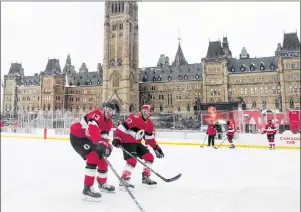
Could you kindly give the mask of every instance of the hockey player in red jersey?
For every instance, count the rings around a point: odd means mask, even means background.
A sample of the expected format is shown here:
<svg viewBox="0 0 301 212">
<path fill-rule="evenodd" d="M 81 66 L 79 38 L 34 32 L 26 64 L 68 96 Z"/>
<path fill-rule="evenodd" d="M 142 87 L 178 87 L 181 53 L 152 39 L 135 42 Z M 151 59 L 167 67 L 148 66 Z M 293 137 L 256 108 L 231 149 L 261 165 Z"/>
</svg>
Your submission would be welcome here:
<svg viewBox="0 0 301 212">
<path fill-rule="evenodd" d="M 274 138 L 275 140 L 275 135 L 277 131 L 276 127 L 274 125 L 271 120 L 268 120 L 268 124 L 266 125 L 264 130 L 263 130 L 262 134 L 266 133 L 267 134 L 267 138 L 269 143 L 269 149 L 275 149 L 275 145 Z"/>
<path fill-rule="evenodd" d="M 151 106 L 145 103 L 141 108 L 141 114 L 133 114 L 129 115 L 123 123 L 117 127 L 114 138 L 112 143 L 117 148 L 121 146 L 126 150 L 132 154 L 144 160 L 148 167 L 152 167 L 151 166 L 154 160 L 154 157 L 146 146 L 141 143 L 142 139 L 144 139 L 146 144 L 152 147 L 158 159 L 159 158 L 163 158 L 164 154 L 154 138 L 154 127 L 152 122 L 149 118 L 151 111 Z M 134 188 L 134 186 L 129 182 L 131 174 L 133 172 L 137 162 L 136 158 L 130 156 L 123 151 L 124 159 L 126 163 L 121 177 L 125 185 L 130 188 Z M 142 183 L 149 185 L 155 185 L 158 183 L 150 179 L 151 172 L 148 168 L 144 168 L 142 175 Z M 119 186 L 124 186 L 121 182 Z"/>
<path fill-rule="evenodd" d="M 106 102 L 102 104 L 101 108 L 96 109 L 86 114 L 80 122 L 73 123 L 70 128 L 70 140 L 71 144 L 74 149 L 86 162 L 83 194 L 85 198 L 94 201 L 99 201 L 101 197 L 101 193 L 92 191 L 91 188 L 94 183 L 96 172 L 97 167 L 97 178 L 98 186 L 101 191 L 113 192 L 115 191 L 115 187 L 106 183 L 107 179 L 108 165 L 103 157 L 109 157 L 112 150 L 112 146 L 109 142 L 109 133 L 113 125 L 111 118 L 116 111 L 116 107 L 114 103 L 110 102 Z"/>
<path fill-rule="evenodd" d="M 227 123 L 227 135 L 226 133 L 228 141 L 230 145 L 229 149 L 230 148 L 235 148 L 235 145 L 233 143 L 233 139 L 235 132 L 235 130 L 233 126 L 230 122 L 230 121 L 225 122 Z"/>
</svg>

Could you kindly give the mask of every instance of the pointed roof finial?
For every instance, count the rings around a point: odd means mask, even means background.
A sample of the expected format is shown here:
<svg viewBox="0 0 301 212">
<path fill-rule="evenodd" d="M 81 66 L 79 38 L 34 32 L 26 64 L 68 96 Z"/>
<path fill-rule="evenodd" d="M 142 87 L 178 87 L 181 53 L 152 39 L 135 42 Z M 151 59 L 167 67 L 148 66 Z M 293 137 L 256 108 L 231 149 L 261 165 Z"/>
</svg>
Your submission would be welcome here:
<svg viewBox="0 0 301 212">
<path fill-rule="evenodd" d="M 178 34 L 179 46 L 181 41 L 180 31 L 179 29 L 178 32 Z"/>
</svg>

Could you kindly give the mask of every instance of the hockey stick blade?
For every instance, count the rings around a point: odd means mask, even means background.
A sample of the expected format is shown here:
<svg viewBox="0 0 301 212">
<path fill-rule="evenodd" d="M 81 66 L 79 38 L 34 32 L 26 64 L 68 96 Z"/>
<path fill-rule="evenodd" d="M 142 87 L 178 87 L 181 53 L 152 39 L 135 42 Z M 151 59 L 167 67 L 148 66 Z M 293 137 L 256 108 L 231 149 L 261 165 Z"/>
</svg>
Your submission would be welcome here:
<svg viewBox="0 0 301 212">
<path fill-rule="evenodd" d="M 165 178 L 158 173 L 154 170 L 148 166 L 142 161 L 141 162 L 140 158 L 135 157 L 135 156 L 126 150 L 121 146 L 119 147 L 126 153 L 132 157 L 133 157 L 142 165 L 147 168 L 158 177 L 164 181 L 167 182 L 172 182 L 178 180 L 181 176 L 182 174 L 181 173 L 176 176 L 172 178 Z"/>
<path fill-rule="evenodd" d="M 172 178 L 166 179 L 163 181 L 168 182 L 172 182 L 177 180 L 183 175 L 181 173 L 176 176 Z"/>
</svg>

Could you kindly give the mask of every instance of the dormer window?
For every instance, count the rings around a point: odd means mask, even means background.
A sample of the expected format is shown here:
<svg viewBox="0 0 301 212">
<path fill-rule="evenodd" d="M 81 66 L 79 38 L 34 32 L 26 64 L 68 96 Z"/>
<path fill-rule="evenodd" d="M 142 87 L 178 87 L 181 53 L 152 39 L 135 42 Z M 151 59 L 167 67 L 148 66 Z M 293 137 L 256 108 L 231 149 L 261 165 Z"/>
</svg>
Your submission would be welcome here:
<svg viewBox="0 0 301 212">
<path fill-rule="evenodd" d="M 188 77 L 185 73 L 184 79 L 187 80 L 188 78 Z"/>
<path fill-rule="evenodd" d="M 115 64 L 114 59 L 111 59 L 110 64 L 111 65 L 113 66 Z"/>
<path fill-rule="evenodd" d="M 173 72 L 171 67 L 169 71 L 170 71 L 171 74 Z"/>
<path fill-rule="evenodd" d="M 179 78 L 179 80 L 182 80 L 182 75 L 180 73 Z"/>
<path fill-rule="evenodd" d="M 80 79 L 82 79 L 82 76 L 80 76 Z"/>
<path fill-rule="evenodd" d="M 100 83 L 99 79 L 97 82 L 98 86 Z"/>
<path fill-rule="evenodd" d="M 77 86 L 81 85 L 80 84 L 79 80 L 77 83 Z"/>
<path fill-rule="evenodd" d="M 154 83 L 156 81 L 156 77 L 154 75 L 153 80 Z"/>
<path fill-rule="evenodd" d="M 250 66 L 250 71 L 254 71 L 255 69 L 254 65 L 252 63 Z"/>
<path fill-rule="evenodd" d="M 189 67 L 188 70 L 189 73 L 191 71 Z"/>
<path fill-rule="evenodd" d="M 242 65 L 241 64 L 240 70 L 241 72 L 245 72 L 245 67 Z"/>
<path fill-rule="evenodd" d="M 123 60 L 119 59 L 117 61 L 118 66 L 121 66 L 122 65 L 122 61 Z"/>
<path fill-rule="evenodd" d="M 231 72 L 235 72 L 235 67 L 233 65 L 231 68 Z"/>
<path fill-rule="evenodd" d="M 173 80 L 172 79 L 171 75 L 169 75 L 168 78 L 169 81 Z"/>
<path fill-rule="evenodd" d="M 199 75 L 197 73 L 195 76 L 196 79 L 199 79 Z"/>
<path fill-rule="evenodd" d="M 197 68 L 197 71 L 200 71 L 200 68 Z"/>
<path fill-rule="evenodd" d="M 265 67 L 263 63 L 261 63 L 260 68 L 261 71 L 265 70 Z"/>
<path fill-rule="evenodd" d="M 88 82 L 86 80 L 85 85 L 88 85 Z"/>
<path fill-rule="evenodd" d="M 91 80 L 89 84 L 92 85 L 92 84 Z"/>
<path fill-rule="evenodd" d="M 146 82 L 147 80 L 146 76 L 143 77 L 143 82 Z"/>
<path fill-rule="evenodd" d="M 273 70 L 275 69 L 275 65 L 272 63 L 271 62 L 270 69 Z"/>
</svg>

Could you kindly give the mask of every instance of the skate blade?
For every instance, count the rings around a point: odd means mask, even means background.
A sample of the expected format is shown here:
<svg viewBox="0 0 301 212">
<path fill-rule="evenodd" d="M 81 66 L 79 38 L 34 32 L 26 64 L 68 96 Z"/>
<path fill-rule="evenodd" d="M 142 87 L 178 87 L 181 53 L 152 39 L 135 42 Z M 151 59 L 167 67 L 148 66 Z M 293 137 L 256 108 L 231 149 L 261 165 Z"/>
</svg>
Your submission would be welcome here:
<svg viewBox="0 0 301 212">
<path fill-rule="evenodd" d="M 122 191 L 127 192 L 126 188 L 123 186 L 119 186 L 119 190 Z M 134 191 L 134 188 L 130 187 L 127 188 L 132 192 Z"/>
<path fill-rule="evenodd" d="M 83 201 L 96 202 L 100 202 L 101 201 L 101 197 L 97 198 L 88 196 L 87 195 L 83 195 L 82 199 Z"/>
<path fill-rule="evenodd" d="M 146 184 L 144 184 L 145 187 L 149 189 L 157 188 L 157 184 L 150 185 Z"/>
<path fill-rule="evenodd" d="M 100 189 L 100 192 L 107 193 L 116 193 L 116 190 L 113 191 L 109 191 L 104 189 Z"/>
</svg>

